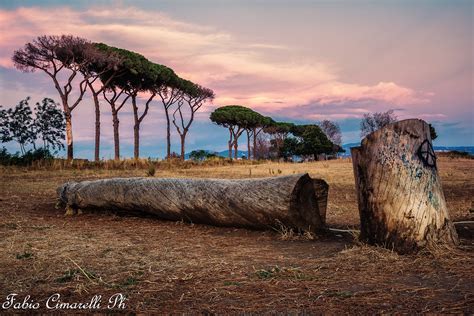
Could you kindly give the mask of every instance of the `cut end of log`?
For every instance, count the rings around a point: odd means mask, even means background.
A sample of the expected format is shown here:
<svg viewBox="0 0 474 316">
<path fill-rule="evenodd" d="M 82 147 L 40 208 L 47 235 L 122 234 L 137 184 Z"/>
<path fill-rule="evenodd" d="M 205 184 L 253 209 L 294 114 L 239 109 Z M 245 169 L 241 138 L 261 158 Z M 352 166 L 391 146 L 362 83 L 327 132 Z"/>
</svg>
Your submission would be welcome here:
<svg viewBox="0 0 474 316">
<path fill-rule="evenodd" d="M 316 230 L 320 229 L 323 225 L 319 211 L 313 180 L 307 173 L 300 177 L 294 187 L 292 194 L 290 208 L 292 210 L 295 221 L 294 226 L 306 231 L 314 232 Z"/>
<path fill-rule="evenodd" d="M 326 181 L 325 181 L 321 179 L 312 179 L 317 203 L 318 214 L 319 213 L 322 225 L 326 225 L 326 218 L 327 210 L 328 198 L 329 186 Z"/>
</svg>

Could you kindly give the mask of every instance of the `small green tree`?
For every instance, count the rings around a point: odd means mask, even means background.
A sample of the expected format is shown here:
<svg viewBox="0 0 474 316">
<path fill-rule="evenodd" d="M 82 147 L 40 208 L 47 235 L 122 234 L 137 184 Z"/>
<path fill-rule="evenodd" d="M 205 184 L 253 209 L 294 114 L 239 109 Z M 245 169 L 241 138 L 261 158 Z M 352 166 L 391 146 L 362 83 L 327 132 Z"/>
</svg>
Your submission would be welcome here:
<svg viewBox="0 0 474 316">
<path fill-rule="evenodd" d="M 282 151 L 282 148 L 286 139 L 291 132 L 295 125 L 295 124 L 288 122 L 274 122 L 264 129 L 264 132 L 272 136 L 272 138 L 270 141 L 271 146 L 270 151 L 272 152 L 272 156 L 276 157 L 280 157 L 287 158 Z"/>
<path fill-rule="evenodd" d="M 273 119 L 269 117 L 264 116 L 257 112 L 250 109 L 244 113 L 245 117 L 242 121 L 242 125 L 245 129 L 247 133 L 248 157 L 248 159 L 256 159 L 258 158 L 256 154 L 257 140 L 258 135 L 267 127 L 274 123 Z M 251 142 L 251 138 L 253 138 L 253 152 L 252 154 Z"/>
<path fill-rule="evenodd" d="M 216 153 L 211 153 L 205 150 L 194 150 L 190 153 L 189 158 L 196 161 L 202 161 L 217 156 Z"/>
<path fill-rule="evenodd" d="M 90 64 L 89 53 L 92 44 L 88 40 L 70 35 L 55 36 L 49 35 L 47 36 L 40 36 L 33 40 L 14 52 L 12 59 L 15 67 L 23 72 L 44 71 L 52 80 L 54 85 L 60 96 L 66 121 L 67 155 L 68 160 L 73 160 L 73 143 L 72 120 L 72 113 L 82 100 L 87 88 L 87 78 L 80 76 L 82 69 Z M 72 94 L 73 90 L 73 86 L 77 86 L 76 95 Z"/>
<path fill-rule="evenodd" d="M 186 80 L 182 79 L 183 98 L 173 113 L 173 119 L 172 121 L 180 137 L 181 149 L 181 159 L 184 160 L 185 150 L 185 143 L 187 134 L 195 118 L 195 114 L 202 106 L 205 102 L 213 100 L 215 96 L 212 90 Z"/>
<path fill-rule="evenodd" d="M 242 106 L 234 105 L 230 105 L 228 106 L 220 107 L 213 111 L 210 116 L 210 120 L 215 123 L 228 129 L 229 131 L 228 151 L 228 155 L 229 159 L 232 159 L 232 148 L 234 144 L 238 139 L 244 130 L 240 125 L 236 117 L 238 112 L 244 108 Z M 237 153 L 235 153 L 235 158 L 237 158 Z"/>
<path fill-rule="evenodd" d="M 64 116 L 62 112 L 58 107 L 59 105 L 49 98 L 44 98 L 41 103 L 36 103 L 34 124 L 37 135 L 43 141 L 43 148 L 49 151 L 50 148 L 59 150 L 65 148 L 63 141 L 65 138 L 65 128 L 66 128 Z"/>
<path fill-rule="evenodd" d="M 189 156 L 190 159 L 198 161 L 201 161 L 205 159 L 207 155 L 207 152 L 204 150 L 192 150 Z"/>
<path fill-rule="evenodd" d="M 295 136 L 299 136 L 302 140 L 302 145 L 300 148 L 300 155 L 306 156 L 306 155 L 315 157 L 313 158 L 317 160 L 317 155 L 325 153 L 331 153 L 333 150 L 333 144 L 324 133 L 319 126 L 315 125 L 303 125 L 300 130 L 299 126 L 296 127 L 294 132 Z"/>
<path fill-rule="evenodd" d="M 171 156 L 171 127 L 170 110 L 175 104 L 179 104 L 183 102 L 184 94 L 183 84 L 183 80 L 176 75 L 170 77 L 167 83 L 159 88 L 159 86 L 156 90 L 161 99 L 165 113 L 165 116 L 167 124 L 167 152 L 166 156 L 168 160 Z"/>
<path fill-rule="evenodd" d="M 249 127 L 251 123 L 259 114 L 252 110 L 246 107 L 239 105 L 228 105 L 216 109 L 210 116 L 211 121 L 215 123 L 224 127 L 228 128 L 230 136 L 228 142 L 229 154 L 229 158 L 232 159 L 232 146 L 234 149 L 234 158 L 237 159 L 238 153 L 238 140 L 244 131 Z"/>
<path fill-rule="evenodd" d="M 283 140 L 283 142 L 280 147 L 279 152 L 279 156 L 277 156 L 283 158 L 286 160 L 291 157 L 295 155 L 299 155 L 301 151 L 301 143 L 297 138 L 293 137 L 288 137 Z"/>
<path fill-rule="evenodd" d="M 26 152 L 26 145 L 31 144 L 35 149 L 35 142 L 37 135 L 33 118 L 31 109 L 28 103 L 30 99 L 28 96 L 26 99 L 20 101 L 18 105 L 14 108 L 7 109 L 6 115 L 8 130 L 8 137 L 5 138 L 5 140 L 15 141 L 19 144 L 21 152 L 24 155 Z"/>
<path fill-rule="evenodd" d="M 7 110 L 2 108 L 2 106 L 0 106 L 0 140 L 3 144 L 4 143 L 11 141 L 11 139 L 10 130 L 8 126 L 9 122 L 8 118 L 8 114 Z"/>
<path fill-rule="evenodd" d="M 317 155 L 324 153 L 333 153 L 335 144 L 331 142 L 318 125 L 311 124 L 307 125 L 295 125 L 291 128 L 291 132 L 295 137 L 286 137 L 280 150 L 281 156 L 286 159 L 293 155 L 302 156 L 311 156 L 317 159 Z"/>
</svg>

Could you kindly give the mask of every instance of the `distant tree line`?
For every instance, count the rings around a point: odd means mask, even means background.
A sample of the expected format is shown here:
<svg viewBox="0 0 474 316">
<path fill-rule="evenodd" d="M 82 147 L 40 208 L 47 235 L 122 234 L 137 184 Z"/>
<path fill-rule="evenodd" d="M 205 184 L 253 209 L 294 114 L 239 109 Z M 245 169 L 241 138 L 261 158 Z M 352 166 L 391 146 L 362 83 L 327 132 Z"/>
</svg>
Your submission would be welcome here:
<svg viewBox="0 0 474 316">
<path fill-rule="evenodd" d="M 342 135 L 340 127 L 335 121 L 324 120 L 318 124 L 299 125 L 289 122 L 278 122 L 251 109 L 240 105 L 228 105 L 216 109 L 210 116 L 211 121 L 229 130 L 228 151 L 229 158 L 237 158 L 239 137 L 245 132 L 247 136 L 247 150 L 249 159 L 271 159 L 280 158 L 289 159 L 294 156 L 317 158 L 320 154 L 333 155 L 344 151 L 342 147 Z M 396 122 L 397 118 L 392 109 L 385 112 L 365 113 L 360 123 L 361 138 L 389 124 Z M 437 139 L 437 134 L 435 128 L 429 123 L 431 139 Z"/>
<path fill-rule="evenodd" d="M 341 132 L 339 127 L 336 122 L 324 121 L 319 125 L 314 124 L 302 125 L 286 122 L 276 122 L 271 117 L 265 116 L 249 108 L 239 105 L 230 105 L 217 108 L 210 116 L 211 121 L 228 129 L 229 133 L 228 147 L 229 159 L 233 157 L 237 159 L 238 151 L 238 145 L 240 136 L 245 132 L 247 137 L 247 150 L 249 159 L 257 159 L 280 158 L 288 159 L 293 156 L 307 156 L 315 158 L 320 154 L 333 154 L 342 151 L 341 144 Z M 267 141 L 263 135 L 268 135 Z"/>
<path fill-rule="evenodd" d="M 90 91 L 94 106 L 95 134 L 94 157 L 96 161 L 100 160 L 101 118 L 102 104 L 109 104 L 112 117 L 114 148 L 114 159 L 120 159 L 119 112 L 128 104 L 133 111 L 134 158 L 138 159 L 140 155 L 140 129 L 153 101 L 159 98 L 166 119 L 167 159 L 176 156 L 171 150 L 171 130 L 173 126 L 180 138 L 181 149 L 179 157 L 184 160 L 186 139 L 197 112 L 205 103 L 213 100 L 216 96 L 212 90 L 180 77 L 169 67 L 155 63 L 135 52 L 101 43 L 95 43 L 83 38 L 67 35 L 58 36 L 40 36 L 14 52 L 12 59 L 16 68 L 24 72 L 42 71 L 49 76 L 60 97 L 64 124 L 67 154 L 69 160 L 74 158 L 73 147 L 72 113 Z M 239 141 L 242 134 L 246 134 L 249 159 L 274 158 L 288 158 L 294 155 L 303 156 L 316 156 L 320 154 L 333 154 L 342 150 L 341 132 L 337 123 L 326 120 L 318 124 L 297 125 L 287 122 L 278 122 L 251 109 L 240 105 L 230 105 L 217 108 L 209 117 L 213 122 L 228 129 L 229 133 L 228 148 L 230 158 L 237 158 Z M 44 129 L 48 127 L 32 121 L 28 100 L 23 100 L 16 109 L 0 112 L 0 128 L 3 142 L 16 141 L 20 144 L 21 151 L 25 152 L 27 144 L 35 145 L 33 138 L 39 135 L 43 138 L 43 148 L 63 146 L 61 137 L 45 134 Z M 397 120 L 392 110 L 391 110 L 386 112 L 365 114 L 361 122 L 361 137 Z M 45 99 L 44 107 L 55 103 L 50 99 Z M 432 139 L 436 138 L 436 132 L 430 124 Z M 43 109 L 43 113 L 36 115 L 54 115 Z"/>
</svg>

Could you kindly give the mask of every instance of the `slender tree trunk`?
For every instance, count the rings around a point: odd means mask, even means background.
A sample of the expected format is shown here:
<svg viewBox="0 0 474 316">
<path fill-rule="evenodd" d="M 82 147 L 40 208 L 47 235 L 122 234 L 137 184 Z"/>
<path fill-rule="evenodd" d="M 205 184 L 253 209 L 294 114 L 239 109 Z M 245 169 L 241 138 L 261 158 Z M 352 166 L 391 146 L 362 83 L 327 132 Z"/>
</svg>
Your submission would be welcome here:
<svg viewBox="0 0 474 316">
<path fill-rule="evenodd" d="M 138 115 L 138 108 L 136 102 L 136 96 L 132 94 L 132 104 L 134 115 L 134 159 L 138 159 L 139 157 L 139 135 L 140 123 Z"/>
<path fill-rule="evenodd" d="M 165 112 L 167 123 L 167 159 L 170 159 L 171 155 L 171 140 L 170 125 L 170 121 L 168 109 L 165 106 Z"/>
<path fill-rule="evenodd" d="M 111 108 L 113 126 L 114 142 L 114 158 L 116 161 L 120 160 L 120 146 L 119 127 L 120 122 L 118 116 L 119 112 L 122 108 L 130 96 L 128 96 L 121 102 L 119 102 L 119 106 L 117 108 L 117 102 L 119 98 L 123 91 L 121 91 L 118 95 L 114 89 L 112 98 L 107 98 L 105 91 L 103 92 L 105 100 L 108 102 Z"/>
<path fill-rule="evenodd" d="M 98 95 L 97 93 L 92 93 L 95 107 L 95 147 L 94 158 L 97 163 L 100 159 L 100 109 L 100 105 Z"/>
<path fill-rule="evenodd" d="M 72 121 L 72 114 L 68 104 L 68 100 L 66 96 L 62 95 L 61 92 L 60 92 L 63 106 L 63 111 L 65 116 L 66 126 L 66 144 L 67 156 L 67 160 L 73 160 L 73 142 Z M 59 92 L 60 90 L 61 91 L 57 83 L 56 85 Z"/>
<path fill-rule="evenodd" d="M 247 138 L 248 152 L 247 156 L 249 157 L 246 157 L 250 160 L 252 159 L 251 154 L 251 146 L 250 137 L 251 139 L 250 134 L 248 129 L 247 131 Z"/>
<path fill-rule="evenodd" d="M 186 130 L 181 136 L 180 134 L 181 142 L 181 155 L 180 157 L 183 162 L 185 159 L 185 146 Z"/>
<path fill-rule="evenodd" d="M 257 145 L 257 141 L 256 128 L 254 128 L 253 131 L 253 159 L 256 160 L 257 160 L 257 155 L 256 151 Z"/>
<path fill-rule="evenodd" d="M 148 100 L 145 105 L 145 107 L 142 114 L 139 117 L 138 111 L 138 107 L 136 103 L 137 92 L 136 94 L 136 92 L 132 94 L 131 93 L 132 100 L 132 104 L 134 115 L 134 123 L 135 121 L 134 128 L 134 158 L 137 159 L 139 158 L 139 135 L 140 125 L 142 121 L 147 114 L 149 109 L 149 105 L 152 100 L 156 94 L 157 93 L 152 93 L 152 95 Z"/>
<path fill-rule="evenodd" d="M 67 160 L 73 160 L 73 141 L 72 122 L 72 116 L 70 111 L 69 110 L 65 113 L 66 127 L 66 132 L 67 152 Z"/>
<path fill-rule="evenodd" d="M 114 158 L 116 161 L 120 160 L 120 147 L 119 128 L 119 123 L 118 114 L 116 111 L 112 111 L 113 120 L 113 124 L 114 144 Z"/>
<path fill-rule="evenodd" d="M 139 129 L 140 127 L 138 123 L 137 122 L 134 126 L 134 159 L 139 159 Z"/>
<path fill-rule="evenodd" d="M 135 122 L 133 126 L 133 158 L 136 159 L 140 158 L 140 120 L 138 116 L 137 96 L 136 95 L 132 95 L 132 99 L 133 115 Z"/>
<path fill-rule="evenodd" d="M 238 157 L 238 144 L 237 139 L 238 138 L 234 139 L 234 159 L 237 159 Z"/>
<path fill-rule="evenodd" d="M 230 137 L 228 143 L 228 158 L 231 159 L 232 159 L 232 150 L 233 138 L 231 129 L 229 128 Z"/>
</svg>

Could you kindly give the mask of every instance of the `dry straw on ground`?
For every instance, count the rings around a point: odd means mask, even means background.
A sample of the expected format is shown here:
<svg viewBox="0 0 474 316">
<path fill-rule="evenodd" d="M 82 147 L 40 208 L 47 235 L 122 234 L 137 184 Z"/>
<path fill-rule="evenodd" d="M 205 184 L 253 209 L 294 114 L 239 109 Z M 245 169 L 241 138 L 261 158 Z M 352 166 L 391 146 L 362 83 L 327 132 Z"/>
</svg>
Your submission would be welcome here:
<svg viewBox="0 0 474 316">
<path fill-rule="evenodd" d="M 0 297 L 4 298 L 9 292 L 32 296 L 43 302 L 52 293 L 60 293 L 64 301 L 87 301 L 95 294 L 106 296 L 119 292 L 127 294 L 127 311 L 170 312 L 297 312 L 345 312 L 365 314 L 375 312 L 437 312 L 474 313 L 474 300 L 472 272 L 474 268 L 472 236 L 463 237 L 460 249 L 401 256 L 387 249 L 358 244 L 351 235 L 336 231 L 324 236 L 302 236 L 278 226 L 276 231 L 263 232 L 161 221 L 154 218 L 118 216 L 111 213 L 91 213 L 73 217 L 63 217 L 63 211 L 55 208 L 55 188 L 66 181 L 112 177 L 147 176 L 149 161 L 143 161 L 143 166 L 104 166 L 93 168 L 85 164 L 74 168 L 67 166 L 39 166 L 41 170 L 18 168 L 1 168 L 0 173 L 0 246 L 3 251 L 0 260 Z M 218 161 L 215 165 L 155 164 L 154 177 L 205 177 L 228 178 L 260 177 L 309 172 L 311 176 L 325 179 L 330 185 L 328 212 L 328 225 L 337 229 L 357 229 L 358 217 L 351 161 L 334 161 L 296 164 L 284 163 L 234 164 Z M 474 194 L 474 160 L 441 159 L 439 168 L 450 213 L 454 221 L 472 220 L 472 198 Z"/>
</svg>

